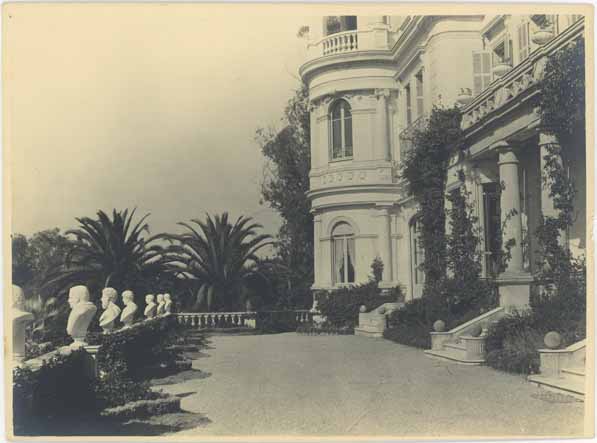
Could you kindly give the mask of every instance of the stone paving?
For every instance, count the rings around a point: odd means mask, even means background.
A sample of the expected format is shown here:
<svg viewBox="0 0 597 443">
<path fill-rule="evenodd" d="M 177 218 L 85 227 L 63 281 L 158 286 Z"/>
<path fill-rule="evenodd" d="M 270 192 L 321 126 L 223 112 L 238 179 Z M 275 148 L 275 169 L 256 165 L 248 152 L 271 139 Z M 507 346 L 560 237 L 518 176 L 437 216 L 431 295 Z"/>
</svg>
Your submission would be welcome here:
<svg viewBox="0 0 597 443">
<path fill-rule="evenodd" d="M 182 396 L 182 408 L 204 414 L 209 420 L 207 424 L 175 435 L 291 435 L 298 436 L 321 435 L 364 435 L 408 437 L 517 436 L 578 436 L 583 434 L 584 403 L 563 395 L 553 394 L 533 386 L 520 376 L 505 374 L 486 367 L 472 367 L 431 359 L 418 350 L 383 340 L 354 336 L 306 336 L 290 333 L 274 335 L 239 336 L 212 336 L 210 348 L 193 362 L 193 368 L 209 373 L 197 378 L 189 377 L 176 384 L 163 386 L 165 391 Z"/>
</svg>

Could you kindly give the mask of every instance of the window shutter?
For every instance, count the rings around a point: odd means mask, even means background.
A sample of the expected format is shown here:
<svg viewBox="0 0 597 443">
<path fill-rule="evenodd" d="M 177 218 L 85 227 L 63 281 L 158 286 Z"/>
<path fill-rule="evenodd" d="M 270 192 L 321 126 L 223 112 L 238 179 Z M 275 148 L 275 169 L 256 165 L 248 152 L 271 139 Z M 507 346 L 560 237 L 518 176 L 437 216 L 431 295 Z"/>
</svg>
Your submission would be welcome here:
<svg viewBox="0 0 597 443">
<path fill-rule="evenodd" d="M 416 85 L 417 107 L 417 118 L 423 115 L 424 111 L 424 102 L 423 79 L 423 75 L 421 71 L 415 78 Z"/>
<path fill-rule="evenodd" d="M 512 64 L 512 42 L 511 38 L 509 34 L 506 34 L 506 36 L 504 42 L 504 62 L 511 64 Z"/>
<path fill-rule="evenodd" d="M 477 95 L 487 88 L 491 81 L 491 54 L 487 51 L 473 51 L 473 94 Z"/>
<path fill-rule="evenodd" d="M 529 47 L 530 49 L 529 40 L 529 23 L 524 23 L 518 26 L 518 38 L 519 58 L 519 62 L 520 62 L 527 58 L 529 54 Z"/>
</svg>

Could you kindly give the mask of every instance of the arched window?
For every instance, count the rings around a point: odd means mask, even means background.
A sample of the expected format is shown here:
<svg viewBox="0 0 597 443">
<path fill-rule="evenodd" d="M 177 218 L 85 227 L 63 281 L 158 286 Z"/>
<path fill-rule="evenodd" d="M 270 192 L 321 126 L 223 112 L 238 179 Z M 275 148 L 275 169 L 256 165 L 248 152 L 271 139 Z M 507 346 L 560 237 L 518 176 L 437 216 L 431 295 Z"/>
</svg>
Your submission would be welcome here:
<svg viewBox="0 0 597 443">
<path fill-rule="evenodd" d="M 334 228 L 332 232 L 332 279 L 334 285 L 338 285 L 355 282 L 355 248 L 354 231 L 348 223 L 344 222 L 340 222 Z"/>
<path fill-rule="evenodd" d="M 330 133 L 331 155 L 332 159 L 352 158 L 353 153 L 352 138 L 352 117 L 350 105 L 344 100 L 339 100 L 331 107 L 330 118 Z"/>
</svg>

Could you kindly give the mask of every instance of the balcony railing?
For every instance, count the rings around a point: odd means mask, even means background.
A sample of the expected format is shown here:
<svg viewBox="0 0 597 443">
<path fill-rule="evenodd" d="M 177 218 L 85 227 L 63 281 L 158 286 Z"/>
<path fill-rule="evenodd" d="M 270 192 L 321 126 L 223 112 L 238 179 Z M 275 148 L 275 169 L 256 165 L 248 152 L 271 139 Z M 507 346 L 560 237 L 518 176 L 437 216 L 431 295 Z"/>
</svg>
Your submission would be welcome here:
<svg viewBox="0 0 597 443">
<path fill-rule="evenodd" d="M 584 30 L 584 20 L 579 20 L 545 45 L 533 52 L 523 61 L 490 84 L 488 88 L 472 100 L 462 111 L 461 129 L 465 130 L 473 126 L 495 111 L 530 89 L 540 82 L 543 77 L 545 65 L 547 58 L 583 34 Z"/>
<path fill-rule="evenodd" d="M 358 33 L 355 29 L 350 31 L 347 31 L 330 35 L 320 41 L 323 51 L 323 55 L 329 55 L 339 53 L 349 52 L 358 50 Z"/>
<path fill-rule="evenodd" d="M 419 117 L 406 128 L 399 134 L 400 146 L 401 158 L 404 159 L 406 153 L 412 150 L 413 146 L 413 140 L 416 132 L 421 131 L 425 129 L 428 123 L 429 117 L 427 114 L 424 114 Z"/>
</svg>

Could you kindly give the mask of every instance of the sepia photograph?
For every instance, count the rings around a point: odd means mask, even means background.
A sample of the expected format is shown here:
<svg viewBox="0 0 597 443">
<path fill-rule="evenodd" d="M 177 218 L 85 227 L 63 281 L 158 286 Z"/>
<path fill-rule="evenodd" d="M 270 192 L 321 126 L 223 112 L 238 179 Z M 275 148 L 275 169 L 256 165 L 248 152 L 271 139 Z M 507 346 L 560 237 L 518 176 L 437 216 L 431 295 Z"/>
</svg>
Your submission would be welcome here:
<svg viewBox="0 0 597 443">
<path fill-rule="evenodd" d="M 162 441 L 421 439 L 456 440 L 594 437 L 593 223 L 594 119 L 593 6 L 588 4 L 368 4 L 34 3 L 4 3 L 2 11 L 4 282 L 4 375 L 6 438 L 13 440 L 126 440 L 132 437 Z"/>
</svg>

